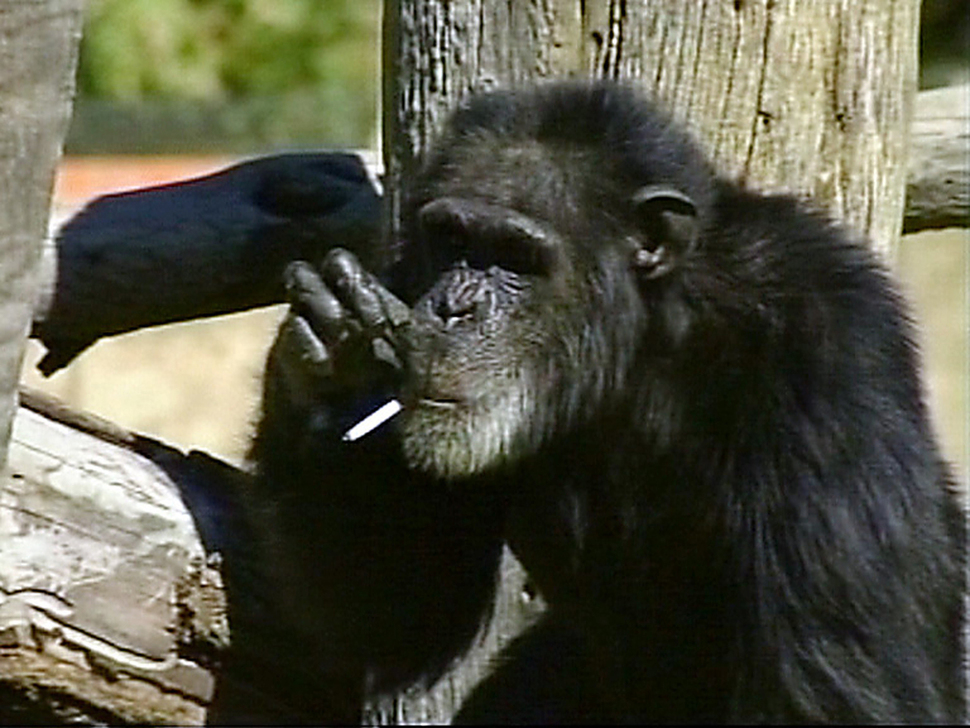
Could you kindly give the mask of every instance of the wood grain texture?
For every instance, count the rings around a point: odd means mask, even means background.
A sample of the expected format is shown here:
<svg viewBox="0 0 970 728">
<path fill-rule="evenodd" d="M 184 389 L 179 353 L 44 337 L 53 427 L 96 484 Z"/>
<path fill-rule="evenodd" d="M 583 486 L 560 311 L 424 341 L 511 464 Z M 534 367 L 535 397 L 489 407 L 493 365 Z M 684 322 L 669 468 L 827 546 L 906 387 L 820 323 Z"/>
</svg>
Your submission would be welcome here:
<svg viewBox="0 0 970 728">
<path fill-rule="evenodd" d="M 81 23 L 82 0 L 12 0 L 0 4 L 0 177 L 0 359 L 0 470 L 4 463 L 13 415 L 16 407 L 16 388 L 37 285 L 37 267 L 46 230 L 55 165 L 66 133 L 74 87 L 73 81 Z"/>
<path fill-rule="evenodd" d="M 123 720 L 138 722 L 199 722 L 213 694 L 215 656 L 230 640 L 221 574 L 206 554 L 194 522 L 178 489 L 178 455 L 151 441 L 84 415 L 75 415 L 36 394 L 25 393 L 14 423 L 7 476 L 0 484 L 0 672 L 6 685 L 67 696 L 76 710 L 87 704 L 91 716 L 107 712 Z M 155 460 L 145 454 L 156 448 Z"/>
<path fill-rule="evenodd" d="M 912 127 L 905 213 L 903 231 L 907 233 L 928 229 L 970 226 L 970 84 L 921 92 L 917 97 Z"/>
<path fill-rule="evenodd" d="M 449 110 L 474 90 L 567 76 L 633 79 L 696 133 L 722 171 L 758 189 L 804 195 L 870 239 L 876 248 L 888 253 L 898 238 L 903 207 L 910 104 L 916 89 L 918 0 L 734 0 L 704 0 L 672 6 L 663 0 L 584 2 L 577 0 L 532 0 L 523 3 L 447 2 L 440 0 L 397 0 L 388 5 L 385 30 L 384 145 L 392 202 Z M 392 226 L 398 207 L 391 208 Z"/>
</svg>

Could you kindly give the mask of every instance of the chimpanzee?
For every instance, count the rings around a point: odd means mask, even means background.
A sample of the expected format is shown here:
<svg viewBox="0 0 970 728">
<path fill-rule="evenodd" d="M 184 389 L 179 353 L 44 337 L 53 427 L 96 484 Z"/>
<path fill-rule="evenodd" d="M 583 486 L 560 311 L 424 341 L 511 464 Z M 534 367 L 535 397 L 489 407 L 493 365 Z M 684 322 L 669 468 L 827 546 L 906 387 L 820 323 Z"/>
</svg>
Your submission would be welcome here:
<svg viewBox="0 0 970 728">
<path fill-rule="evenodd" d="M 616 82 L 563 82 L 475 96 L 451 118 L 407 199 L 399 264 L 381 281 L 342 249 L 316 264 L 296 262 L 286 271 L 290 308 L 267 363 L 264 413 L 253 450 L 279 599 L 325 675 L 378 692 L 437 677 L 473 641 L 489 614 L 503 542 L 509 544 L 550 606 L 538 624 L 511 645 L 456 718 L 468 722 L 600 722 L 955 721 L 964 719 L 962 667 L 963 515 L 927 420 L 909 319 L 895 287 L 880 264 L 854 237 L 791 197 L 759 194 L 717 175 L 683 130 L 630 87 Z M 385 402 L 401 412 L 362 437 L 349 428 Z"/>
</svg>

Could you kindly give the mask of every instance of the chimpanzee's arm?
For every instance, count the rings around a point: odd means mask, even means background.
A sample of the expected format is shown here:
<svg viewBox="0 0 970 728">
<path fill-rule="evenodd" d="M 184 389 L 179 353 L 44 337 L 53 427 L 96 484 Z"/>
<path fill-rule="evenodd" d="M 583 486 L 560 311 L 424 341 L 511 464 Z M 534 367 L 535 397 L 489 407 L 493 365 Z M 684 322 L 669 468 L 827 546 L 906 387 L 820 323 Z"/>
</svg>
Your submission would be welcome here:
<svg viewBox="0 0 970 728">
<path fill-rule="evenodd" d="M 335 251 L 318 270 L 301 262 L 286 271 L 291 308 L 270 354 L 264 386 L 264 409 L 252 455 L 256 464 L 255 508 L 256 529 L 263 534 L 267 573 L 273 580 L 284 621 L 297 627 L 308 648 L 319 652 L 321 674 L 358 675 L 379 690 L 440 673 L 475 637 L 492 603 L 501 548 L 502 507 L 491 494 L 461 491 L 407 469 L 399 451 L 393 421 L 352 443 L 343 438 L 349 427 L 392 397 L 399 372 L 398 355 L 411 312 L 344 251 Z"/>
</svg>

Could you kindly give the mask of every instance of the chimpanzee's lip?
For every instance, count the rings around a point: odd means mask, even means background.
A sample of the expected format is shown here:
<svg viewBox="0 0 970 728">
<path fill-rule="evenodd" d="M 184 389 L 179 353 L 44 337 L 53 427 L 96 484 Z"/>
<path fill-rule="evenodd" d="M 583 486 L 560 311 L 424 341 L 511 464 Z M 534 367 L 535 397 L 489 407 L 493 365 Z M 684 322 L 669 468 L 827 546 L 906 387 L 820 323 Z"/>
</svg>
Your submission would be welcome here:
<svg viewBox="0 0 970 728">
<path fill-rule="evenodd" d="M 454 398 L 432 397 L 419 397 L 416 401 L 416 405 L 436 409 L 455 409 L 465 404 L 461 400 Z"/>
<path fill-rule="evenodd" d="M 445 391 L 438 391 L 430 387 L 424 387 L 401 391 L 400 396 L 402 403 L 406 408 L 424 408 L 442 410 L 451 410 L 468 405 L 468 400 L 451 392 Z"/>
<path fill-rule="evenodd" d="M 423 382 L 416 386 L 405 387 L 400 391 L 399 395 L 405 408 L 422 408 L 441 411 L 467 408 L 473 406 L 476 398 L 465 396 L 460 387 L 450 386 L 435 386 L 439 383 L 431 382 Z"/>
</svg>

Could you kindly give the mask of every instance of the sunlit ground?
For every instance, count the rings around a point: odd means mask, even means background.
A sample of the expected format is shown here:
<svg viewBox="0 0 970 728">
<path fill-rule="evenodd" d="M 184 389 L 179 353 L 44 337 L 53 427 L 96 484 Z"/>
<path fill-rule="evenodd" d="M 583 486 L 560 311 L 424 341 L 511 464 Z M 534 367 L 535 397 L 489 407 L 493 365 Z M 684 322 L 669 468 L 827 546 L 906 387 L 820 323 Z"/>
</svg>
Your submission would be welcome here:
<svg viewBox="0 0 970 728">
<path fill-rule="evenodd" d="M 896 263 L 896 268 L 913 305 L 920 328 L 920 337 L 929 401 L 946 456 L 954 463 L 960 481 L 965 487 L 970 481 L 970 343 L 967 338 L 970 327 L 970 231 L 954 229 L 921 233 L 904 238 Z"/>
</svg>

